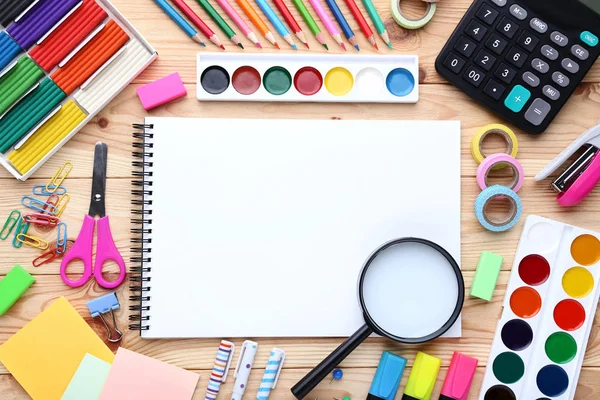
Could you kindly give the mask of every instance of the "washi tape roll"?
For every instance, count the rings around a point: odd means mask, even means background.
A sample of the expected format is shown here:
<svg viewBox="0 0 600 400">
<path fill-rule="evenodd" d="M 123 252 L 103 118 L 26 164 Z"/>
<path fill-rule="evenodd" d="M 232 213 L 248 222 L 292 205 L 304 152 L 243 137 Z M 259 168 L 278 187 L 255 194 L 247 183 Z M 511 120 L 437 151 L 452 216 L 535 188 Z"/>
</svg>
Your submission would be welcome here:
<svg viewBox="0 0 600 400">
<path fill-rule="evenodd" d="M 514 158 L 516 158 L 518 151 L 518 142 L 515 134 L 511 129 L 501 124 L 489 124 L 479 129 L 473 137 L 471 145 L 471 152 L 473 157 L 479 165 L 486 157 L 482 150 L 482 143 L 488 135 L 496 134 L 503 138 L 507 145 L 505 153 L 509 154 Z M 507 165 L 496 165 L 494 169 L 502 168 Z"/>
<path fill-rule="evenodd" d="M 482 226 L 488 230 L 494 232 L 501 232 L 506 231 L 514 227 L 520 218 L 522 213 L 522 203 L 519 197 L 514 191 L 507 187 L 499 185 L 495 185 L 487 188 L 480 193 L 475 202 L 475 215 Z M 511 204 L 511 208 L 505 217 L 500 220 L 493 220 L 486 214 L 486 208 L 490 202 L 501 198 L 508 198 Z"/>
<path fill-rule="evenodd" d="M 522 186 L 524 178 L 524 172 L 520 163 L 510 155 L 502 153 L 498 153 L 486 157 L 481 163 L 478 168 L 476 178 L 479 186 L 483 191 L 489 186 L 488 179 L 489 174 L 492 169 L 496 169 L 499 165 L 504 166 L 508 165 L 513 170 L 513 178 L 508 187 L 516 193 Z"/>
<path fill-rule="evenodd" d="M 427 24 L 432 18 L 436 10 L 437 6 L 436 2 L 432 1 L 424 0 L 427 5 L 427 9 L 424 16 L 418 19 L 411 19 L 407 17 L 402 13 L 400 5 L 401 0 L 391 0 L 391 4 L 392 16 L 396 23 L 403 27 L 407 29 L 417 29 L 421 28 Z"/>
</svg>

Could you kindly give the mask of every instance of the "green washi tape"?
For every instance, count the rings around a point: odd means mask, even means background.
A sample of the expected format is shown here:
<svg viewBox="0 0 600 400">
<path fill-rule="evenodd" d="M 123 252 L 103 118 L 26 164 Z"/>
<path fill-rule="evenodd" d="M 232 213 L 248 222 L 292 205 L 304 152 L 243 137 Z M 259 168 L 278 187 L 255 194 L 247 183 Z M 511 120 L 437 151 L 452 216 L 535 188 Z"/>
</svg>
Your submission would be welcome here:
<svg viewBox="0 0 600 400">
<path fill-rule="evenodd" d="M 427 8 L 426 12 L 424 16 L 418 19 L 411 19 L 404 16 L 401 10 L 400 5 L 401 0 L 391 0 L 391 4 L 392 16 L 396 23 L 403 27 L 407 29 L 417 29 L 421 28 L 430 22 L 436 10 L 437 6 L 436 2 L 427 2 Z"/>
</svg>

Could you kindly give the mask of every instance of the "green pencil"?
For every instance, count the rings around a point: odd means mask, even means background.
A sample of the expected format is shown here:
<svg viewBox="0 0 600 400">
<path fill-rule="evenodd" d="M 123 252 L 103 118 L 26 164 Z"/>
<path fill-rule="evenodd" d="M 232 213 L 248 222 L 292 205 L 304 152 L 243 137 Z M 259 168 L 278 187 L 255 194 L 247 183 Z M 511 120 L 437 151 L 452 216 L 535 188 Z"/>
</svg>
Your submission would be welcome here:
<svg viewBox="0 0 600 400">
<path fill-rule="evenodd" d="M 371 0 L 362 0 L 363 4 L 365 7 L 371 19 L 374 24 L 377 31 L 383 40 L 391 50 L 392 48 L 390 39 L 384 24 L 381 19 L 374 5 Z"/>
<path fill-rule="evenodd" d="M 243 45 L 237 36 L 235 32 L 226 22 L 215 9 L 207 0 L 197 0 L 201 7 L 208 13 L 211 18 L 219 27 L 225 34 L 229 38 L 238 46 L 243 49 L 244 49 Z"/>
<path fill-rule="evenodd" d="M 328 47 L 325 41 L 325 37 L 318 26 L 316 22 L 306 7 L 302 0 L 292 0 L 292 1 L 296 7 L 312 33 L 316 37 L 317 41 L 321 44 L 328 50 Z"/>
</svg>

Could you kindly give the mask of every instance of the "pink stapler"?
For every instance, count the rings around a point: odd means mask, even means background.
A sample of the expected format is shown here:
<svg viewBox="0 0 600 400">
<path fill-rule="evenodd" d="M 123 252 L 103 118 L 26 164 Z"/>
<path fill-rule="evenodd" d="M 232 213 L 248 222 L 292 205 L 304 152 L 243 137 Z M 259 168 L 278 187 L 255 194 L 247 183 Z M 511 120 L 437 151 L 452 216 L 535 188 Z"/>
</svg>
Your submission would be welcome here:
<svg viewBox="0 0 600 400">
<path fill-rule="evenodd" d="M 574 141 L 543 169 L 539 174 L 535 176 L 535 181 L 540 181 L 546 178 L 560 167 L 574 154 L 581 149 L 582 154 L 552 182 L 552 186 L 558 193 L 557 202 L 563 206 L 572 206 L 580 203 L 593 189 L 600 180 L 600 123 L 585 132 Z"/>
</svg>

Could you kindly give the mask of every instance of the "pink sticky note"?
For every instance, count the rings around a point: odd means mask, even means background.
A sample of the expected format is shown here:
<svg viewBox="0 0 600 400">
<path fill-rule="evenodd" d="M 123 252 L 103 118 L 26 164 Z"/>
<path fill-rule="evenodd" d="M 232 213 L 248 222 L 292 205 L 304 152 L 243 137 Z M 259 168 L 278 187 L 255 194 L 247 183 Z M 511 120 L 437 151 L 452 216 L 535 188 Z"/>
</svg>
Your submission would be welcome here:
<svg viewBox="0 0 600 400">
<path fill-rule="evenodd" d="M 198 381 L 199 375 L 169 364 L 128 350 L 120 347 L 117 352 L 99 400 L 190 400 L 194 393 Z"/>
<path fill-rule="evenodd" d="M 138 88 L 137 91 L 138 96 L 145 110 L 149 110 L 160 105 L 180 97 L 185 96 L 187 92 L 178 73 L 174 73 L 172 74 L 143 86 Z"/>
</svg>

